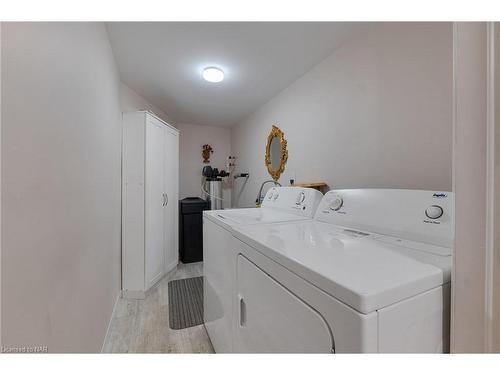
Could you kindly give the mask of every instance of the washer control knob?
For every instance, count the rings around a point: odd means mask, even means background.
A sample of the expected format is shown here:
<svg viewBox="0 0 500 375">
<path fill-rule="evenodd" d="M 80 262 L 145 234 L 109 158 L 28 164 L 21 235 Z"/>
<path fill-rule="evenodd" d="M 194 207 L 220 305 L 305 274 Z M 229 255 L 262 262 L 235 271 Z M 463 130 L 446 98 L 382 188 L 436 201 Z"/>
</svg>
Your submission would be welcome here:
<svg viewBox="0 0 500 375">
<path fill-rule="evenodd" d="M 343 205 L 343 201 L 341 197 L 337 195 L 334 195 L 331 199 L 330 201 L 329 208 L 334 211 L 335 211 L 339 210 L 342 206 Z"/>
<path fill-rule="evenodd" d="M 444 213 L 442 207 L 441 207 L 437 205 L 430 205 L 425 211 L 426 216 L 430 219 L 436 219 L 440 218 L 443 214 Z"/>
<path fill-rule="evenodd" d="M 305 199 L 305 194 L 302 190 L 298 195 L 296 201 L 296 205 L 299 205 L 303 203 Z"/>
</svg>

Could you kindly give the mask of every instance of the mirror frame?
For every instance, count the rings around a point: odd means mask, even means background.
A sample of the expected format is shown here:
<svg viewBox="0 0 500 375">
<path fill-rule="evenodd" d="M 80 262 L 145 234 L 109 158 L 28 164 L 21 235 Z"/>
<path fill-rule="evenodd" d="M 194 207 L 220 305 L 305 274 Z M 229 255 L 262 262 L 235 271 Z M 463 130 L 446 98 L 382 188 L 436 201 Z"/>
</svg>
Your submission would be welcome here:
<svg viewBox="0 0 500 375">
<path fill-rule="evenodd" d="M 277 127 L 278 126 L 273 125 L 267 141 L 265 159 L 265 164 L 269 173 L 275 182 L 278 180 L 285 169 L 288 158 L 287 142 L 284 136 L 283 131 Z M 272 168 L 271 159 L 271 146 L 272 140 L 276 137 L 278 137 L 280 141 L 280 165 L 278 169 L 274 171 Z"/>
</svg>

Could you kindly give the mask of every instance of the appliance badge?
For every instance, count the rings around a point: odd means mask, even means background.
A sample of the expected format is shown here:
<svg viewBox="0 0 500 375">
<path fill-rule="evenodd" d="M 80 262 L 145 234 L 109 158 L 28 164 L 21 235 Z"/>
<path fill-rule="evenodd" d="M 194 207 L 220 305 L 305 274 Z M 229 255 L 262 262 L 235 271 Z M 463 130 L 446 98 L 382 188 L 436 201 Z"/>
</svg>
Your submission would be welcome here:
<svg viewBox="0 0 500 375">
<path fill-rule="evenodd" d="M 437 220 L 432 220 L 427 219 L 423 220 L 424 223 L 431 224 L 439 224 L 437 225 L 441 224 L 441 222 Z"/>
<path fill-rule="evenodd" d="M 447 196 L 447 194 L 445 193 L 439 192 L 437 192 L 433 194 L 433 197 L 436 198 L 446 198 Z"/>
</svg>

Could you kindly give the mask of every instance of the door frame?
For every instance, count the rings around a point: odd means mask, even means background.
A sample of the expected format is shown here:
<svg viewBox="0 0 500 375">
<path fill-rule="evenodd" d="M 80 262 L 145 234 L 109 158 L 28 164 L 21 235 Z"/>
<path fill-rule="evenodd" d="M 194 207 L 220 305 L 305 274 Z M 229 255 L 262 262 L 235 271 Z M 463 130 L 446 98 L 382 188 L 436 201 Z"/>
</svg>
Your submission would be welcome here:
<svg viewBox="0 0 500 375">
<path fill-rule="evenodd" d="M 495 279 L 500 278 L 500 241 L 495 241 L 495 232 L 500 233 L 500 226 L 495 217 L 500 218 L 500 210 L 495 207 L 497 203 L 495 197 L 500 184 L 496 184 L 495 167 L 500 165 L 495 159 L 495 155 L 500 151 L 496 134 L 495 113 L 495 65 L 496 59 L 495 46 L 500 40 L 495 41 L 495 22 L 472 23 L 454 22 L 453 27 L 453 188 L 455 194 L 455 245 L 453 257 L 452 282 L 452 301 L 451 352 L 500 352 L 500 316 L 500 297 L 495 287 Z"/>
<path fill-rule="evenodd" d="M 495 286 L 495 275 L 499 270 L 495 260 L 498 256 L 499 252 L 499 244 L 495 244 L 495 234 L 500 229 L 496 219 L 498 216 L 497 203 L 495 198 L 497 187 L 495 182 L 496 178 L 496 168 L 500 163 L 496 161 L 496 157 L 498 146 L 498 140 L 496 136 L 496 122 L 495 118 L 496 106 L 496 84 L 495 65 L 497 60 L 496 43 L 496 27 L 495 22 L 487 22 L 487 139 L 486 160 L 487 164 L 486 169 L 487 176 L 486 183 L 486 233 L 485 296 L 485 350 L 487 352 L 498 352 L 500 349 L 498 346 L 498 317 L 495 319 L 499 312 L 495 306 L 499 305 L 497 293 Z"/>
</svg>

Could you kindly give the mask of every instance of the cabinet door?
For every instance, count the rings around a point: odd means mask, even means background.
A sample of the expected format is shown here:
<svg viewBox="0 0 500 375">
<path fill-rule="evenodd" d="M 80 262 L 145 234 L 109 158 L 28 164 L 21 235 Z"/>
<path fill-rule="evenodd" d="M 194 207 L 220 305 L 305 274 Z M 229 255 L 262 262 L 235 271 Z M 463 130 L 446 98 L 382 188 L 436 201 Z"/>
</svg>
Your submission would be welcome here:
<svg viewBox="0 0 500 375">
<path fill-rule="evenodd" d="M 164 155 L 165 127 L 157 122 L 148 120 L 146 122 L 146 169 L 145 178 L 146 185 L 145 194 L 145 285 L 147 290 L 150 287 L 163 276 L 165 259 L 164 250 L 164 181 L 165 159 Z"/>
<path fill-rule="evenodd" d="M 179 138 L 177 132 L 167 127 L 165 129 L 165 170 L 164 179 L 165 193 L 167 198 L 167 202 L 164 208 L 165 226 L 164 236 L 165 244 L 165 271 L 167 272 L 174 268 L 178 262 L 178 192 L 179 148 Z"/>
</svg>

